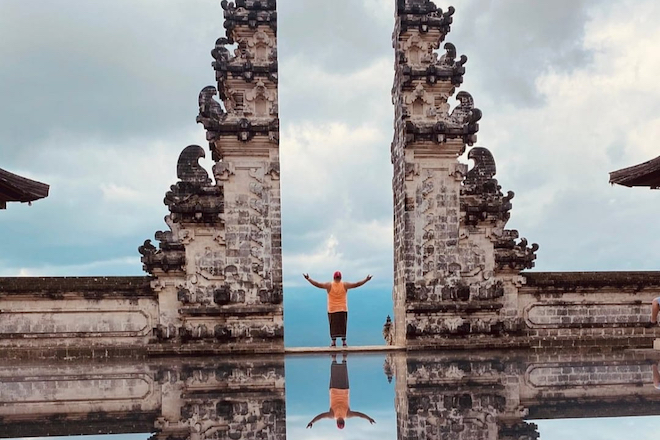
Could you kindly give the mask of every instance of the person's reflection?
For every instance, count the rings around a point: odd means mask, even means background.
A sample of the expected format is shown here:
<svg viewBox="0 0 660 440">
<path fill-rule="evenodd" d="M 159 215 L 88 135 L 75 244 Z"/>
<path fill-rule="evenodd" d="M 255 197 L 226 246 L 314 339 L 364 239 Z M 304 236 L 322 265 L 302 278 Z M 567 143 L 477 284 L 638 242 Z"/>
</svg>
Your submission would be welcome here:
<svg viewBox="0 0 660 440">
<path fill-rule="evenodd" d="M 356 417 L 362 418 L 368 420 L 371 424 L 375 423 L 374 419 L 363 413 L 351 410 L 350 406 L 348 373 L 346 361 L 346 355 L 344 352 L 342 362 L 337 364 L 336 355 L 332 354 L 332 359 L 330 379 L 329 390 L 330 407 L 329 411 L 319 414 L 310 421 L 306 428 L 312 428 L 313 424 L 319 420 L 327 418 L 328 419 L 335 418 L 338 429 L 343 429 L 345 425 L 345 420 L 349 418 Z"/>
</svg>

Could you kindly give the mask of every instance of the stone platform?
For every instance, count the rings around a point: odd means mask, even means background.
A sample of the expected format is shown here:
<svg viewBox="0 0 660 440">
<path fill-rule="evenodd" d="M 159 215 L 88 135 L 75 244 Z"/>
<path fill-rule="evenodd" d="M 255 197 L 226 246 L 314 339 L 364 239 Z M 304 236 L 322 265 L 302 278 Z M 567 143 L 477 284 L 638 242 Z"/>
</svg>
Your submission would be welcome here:
<svg viewBox="0 0 660 440">
<path fill-rule="evenodd" d="M 406 348 L 402 346 L 394 346 L 379 345 L 375 346 L 366 346 L 332 347 L 328 346 L 324 347 L 289 347 L 284 349 L 285 354 L 327 354 L 338 353 L 336 354 L 345 353 L 365 353 L 369 352 L 380 353 L 400 351 L 406 351 Z"/>
</svg>

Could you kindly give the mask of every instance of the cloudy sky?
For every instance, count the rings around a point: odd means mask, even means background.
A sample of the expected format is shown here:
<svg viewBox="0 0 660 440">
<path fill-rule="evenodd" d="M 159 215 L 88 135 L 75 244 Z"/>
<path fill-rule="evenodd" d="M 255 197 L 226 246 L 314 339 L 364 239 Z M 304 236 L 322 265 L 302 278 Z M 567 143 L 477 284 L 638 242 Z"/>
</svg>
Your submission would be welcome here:
<svg viewBox="0 0 660 440">
<path fill-rule="evenodd" d="M 205 145 L 203 127 L 195 124 L 198 91 L 214 82 L 210 52 L 216 38 L 224 34 L 219 0 L 0 0 L 0 168 L 51 184 L 51 196 L 30 206 L 11 203 L 0 215 L 0 275 L 142 275 L 137 246 L 165 226 L 163 196 L 175 179 L 177 154 L 190 143 Z M 660 30 L 657 26 L 660 3 L 653 0 L 596 1 L 576 0 L 459 0 L 448 40 L 469 58 L 462 90 L 470 91 L 483 114 L 477 145 L 489 148 L 497 159 L 499 184 L 516 193 L 510 226 L 540 246 L 536 270 L 658 270 L 660 192 L 609 186 L 608 172 L 657 157 L 660 134 Z M 389 159 L 393 114 L 390 96 L 393 73 L 392 29 L 394 0 L 279 0 L 280 104 L 285 301 L 307 293 L 301 271 L 323 280 L 338 268 L 352 281 L 374 273 L 370 288 L 385 311 L 391 306 L 392 252 L 391 166 Z M 452 3 L 436 1 L 444 9 Z"/>
</svg>

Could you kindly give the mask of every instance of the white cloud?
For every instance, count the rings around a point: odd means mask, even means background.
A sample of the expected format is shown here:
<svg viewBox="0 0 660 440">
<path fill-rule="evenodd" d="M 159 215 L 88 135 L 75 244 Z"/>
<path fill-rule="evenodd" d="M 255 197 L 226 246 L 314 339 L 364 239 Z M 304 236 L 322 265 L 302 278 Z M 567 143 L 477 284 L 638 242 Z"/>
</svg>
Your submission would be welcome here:
<svg viewBox="0 0 660 440">
<path fill-rule="evenodd" d="M 608 172 L 657 156 L 654 140 L 660 135 L 660 54 L 656 49 L 660 33 L 653 19 L 660 12 L 658 3 L 649 0 L 589 3 L 588 15 L 546 4 L 544 11 L 553 13 L 552 24 L 540 29 L 491 7 L 487 1 L 471 0 L 458 5 L 449 39 L 469 58 L 464 85 L 484 112 L 478 142 L 493 151 L 503 189 L 516 191 L 510 226 L 540 246 L 538 268 L 555 270 L 652 268 L 658 241 L 649 227 L 660 214 L 657 194 L 641 189 L 612 188 L 607 184 Z M 131 13 L 129 1 L 107 14 L 131 14 L 147 22 L 136 21 L 120 41 L 146 39 L 135 43 L 136 52 L 106 56 L 94 49 L 104 36 L 118 31 L 94 9 L 84 9 L 107 28 L 85 40 L 85 20 L 75 23 L 76 39 L 67 34 L 57 37 L 59 58 L 47 64 L 49 81 L 55 81 L 54 74 L 90 66 L 73 62 L 87 56 L 102 67 L 119 65 L 121 82 L 106 82 L 114 108 L 126 108 L 126 112 L 96 114 L 108 106 L 94 104 L 96 84 L 58 81 L 58 87 L 47 87 L 28 61 L 2 65 L 0 72 L 23 81 L 10 84 L 5 108 L 33 114 L 38 102 L 44 105 L 36 124 L 44 132 L 19 146 L 4 145 L 3 156 L 13 160 L 11 170 L 51 184 L 51 195 L 28 210 L 13 206 L 0 214 L 5 221 L 0 237 L 3 256 L 24 253 L 22 262 L 13 266 L 42 267 L 45 263 L 25 264 L 29 256 L 21 239 L 40 243 L 32 258 L 50 254 L 48 263 L 58 260 L 76 271 L 75 248 L 99 248 L 93 260 L 112 260 L 131 253 L 164 224 L 163 196 L 174 181 L 177 155 L 190 142 L 205 146 L 203 129 L 193 123 L 198 90 L 213 79 L 208 52 L 222 31 L 217 19 L 222 13 L 216 3 L 199 1 L 190 6 L 179 2 L 163 3 L 156 17 L 143 5 Z M 358 7 L 369 16 L 359 20 L 337 23 L 340 42 L 327 37 L 333 34 L 333 24 L 309 25 L 296 35 L 297 11 L 313 12 L 314 6 L 282 5 L 282 22 L 291 26 L 281 30 L 280 81 L 283 240 L 286 277 L 289 284 L 303 271 L 330 271 L 340 264 L 344 271 L 372 272 L 378 280 L 391 279 L 391 166 L 389 159 L 393 113 L 390 97 L 394 57 L 390 44 L 393 0 L 362 0 Z M 525 79 L 544 100 L 535 107 L 514 105 L 500 95 L 516 83 L 514 74 L 526 74 Z M 179 38 L 171 33 L 146 56 L 139 55 L 156 42 L 145 23 L 159 22 L 168 30 L 192 19 L 199 20 Z M 479 50 L 495 50 L 483 37 L 498 28 L 509 59 L 480 54 Z M 187 108 L 191 115 L 167 130 L 150 118 L 155 115 L 169 123 L 179 113 L 159 115 L 157 108 Z M 35 35 L 21 37 L 30 22 L 19 13 L 9 29 L 14 42 L 33 43 Z M 320 50 L 355 47 L 359 61 L 352 55 L 313 58 Z M 123 100 L 124 95 L 156 88 L 159 99 Z M 523 48 L 519 32 L 505 31 L 514 20 L 513 29 L 524 29 L 533 47 Z M 322 7 L 344 18 L 348 1 Z M 66 13 L 43 25 L 57 30 L 67 26 Z M 591 54 L 571 65 L 562 52 Z M 324 245 L 330 236 L 336 238 L 335 254 L 327 254 Z M 10 44 L 7 55 L 23 54 L 23 46 Z M 17 129 L 5 117 L 1 132 L 12 133 Z M 61 94 L 51 96 L 49 90 L 74 98 L 63 108 Z M 545 35 L 561 33 L 549 48 Z M 183 91 L 180 83 L 206 81 Z M 566 22 L 571 29 L 566 35 L 556 28 Z M 75 117 L 55 118 L 71 108 Z M 176 49 L 173 56 L 164 54 L 164 45 Z M 527 5 L 522 15 L 534 13 L 534 7 Z M 196 54 L 182 63 L 182 53 Z"/>
<path fill-rule="evenodd" d="M 375 411 L 368 414 L 375 419 L 376 423 L 372 425 L 365 420 L 357 418 L 348 419 L 343 430 L 339 430 L 336 426 L 334 420 L 322 420 L 314 424 L 313 428 L 307 429 L 306 427 L 308 422 L 316 416 L 316 414 L 287 414 L 287 440 L 295 440 L 299 439 L 312 440 L 318 440 L 331 438 L 341 440 L 355 440 L 369 438 L 377 438 L 381 440 L 385 440 L 389 439 L 393 440 L 397 439 L 396 417 L 394 411 Z"/>
<path fill-rule="evenodd" d="M 362 0 L 365 9 L 369 14 L 374 16 L 378 22 L 386 26 L 392 26 L 393 21 L 394 17 L 394 10 L 395 2 L 388 0 Z"/>
<path fill-rule="evenodd" d="M 370 274 L 375 277 L 369 286 L 391 286 L 392 276 L 389 270 L 392 265 L 392 222 L 381 222 L 377 220 L 373 220 L 366 222 L 358 222 L 353 219 L 347 218 L 338 220 L 330 229 L 333 231 L 326 240 L 310 248 L 312 252 L 285 253 L 283 257 L 283 265 L 286 271 L 285 278 L 287 288 L 306 284 L 300 277 L 300 273 L 309 273 L 312 277 L 321 281 L 328 281 L 335 270 L 342 270 L 345 280 L 356 281 Z M 342 237 L 342 241 L 338 240 L 337 236 Z"/>
<path fill-rule="evenodd" d="M 541 245 L 537 267 L 544 270 L 601 270 L 648 269 L 653 267 L 631 243 L 641 241 L 636 236 L 643 233 L 651 243 L 654 232 L 644 225 L 635 231 L 630 222 L 651 225 L 650 219 L 660 216 L 660 204 L 647 204 L 645 200 L 656 195 L 641 194 L 649 190 L 613 188 L 608 184 L 608 172 L 651 159 L 659 154 L 653 142 L 660 134 L 660 86 L 655 78 L 660 70 L 660 54 L 656 49 L 660 32 L 648 17 L 660 12 L 660 6 L 648 1 L 635 3 L 640 13 L 621 14 L 621 5 L 597 4 L 585 26 L 584 49 L 594 53 L 591 62 L 570 71 L 555 69 L 550 65 L 535 81 L 538 92 L 545 97 L 544 105 L 532 108 L 485 107 L 478 143 L 492 150 L 498 165 L 498 179 L 504 190 L 514 190 L 516 194 L 510 227 L 519 229 L 522 235 Z M 480 85 L 477 92 L 472 91 L 478 104 L 486 86 Z"/>
<path fill-rule="evenodd" d="M 384 120 L 390 128 L 393 115 L 390 94 L 394 73 L 392 57 L 382 56 L 378 53 L 365 67 L 344 72 L 324 68 L 318 64 L 310 63 L 308 59 L 297 54 L 280 60 L 280 67 L 282 80 L 280 84 L 281 116 L 285 130 L 289 128 L 288 124 L 297 125 L 295 121 L 320 120 L 326 123 L 342 122 L 353 127 Z"/>
<path fill-rule="evenodd" d="M 290 203 L 290 207 L 298 207 L 305 203 L 314 204 L 320 202 L 340 202 L 346 205 L 337 209 L 347 208 L 354 191 L 365 190 L 357 185 L 363 178 L 373 172 L 372 165 L 384 142 L 383 136 L 372 124 L 351 129 L 347 124 L 334 122 L 325 124 L 306 123 L 299 125 L 289 124 L 282 134 L 281 154 L 283 181 L 283 192 L 287 198 L 284 203 Z"/>
<path fill-rule="evenodd" d="M 49 276 L 69 276 L 73 275 L 84 276 L 90 276 L 117 275 L 117 270 L 121 271 L 128 272 L 136 267 L 141 267 L 140 255 L 94 261 L 77 264 L 45 265 L 30 267 L 12 267 L 10 262 L 0 260 L 0 276 L 36 277 Z"/>
</svg>

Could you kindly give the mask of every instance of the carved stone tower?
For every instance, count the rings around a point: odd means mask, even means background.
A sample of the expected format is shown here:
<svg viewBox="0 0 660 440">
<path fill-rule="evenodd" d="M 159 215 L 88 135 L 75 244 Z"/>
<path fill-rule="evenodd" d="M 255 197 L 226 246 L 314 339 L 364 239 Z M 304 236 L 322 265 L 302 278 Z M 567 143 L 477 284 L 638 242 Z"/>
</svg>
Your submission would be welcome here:
<svg viewBox="0 0 660 440">
<path fill-rule="evenodd" d="M 528 249 L 526 240 L 516 243 L 517 231 L 504 230 L 514 193 L 503 195 L 495 179 L 495 161 L 486 148 L 474 147 L 467 156 L 475 163 L 470 171 L 457 158 L 475 143 L 481 112 L 474 107 L 471 95 L 464 91 L 455 94 L 458 104 L 451 112 L 448 100 L 462 82 L 467 57 L 458 57 L 454 44 L 444 43 L 441 56 L 437 53 L 452 24 L 453 6 L 444 12 L 428 0 L 397 0 L 393 45 L 395 50 L 395 77 L 393 91 L 395 110 L 395 132 L 392 147 L 394 206 L 394 344 L 412 347 L 461 345 L 466 337 L 487 339 L 519 331 L 521 322 L 517 315 L 517 284 L 521 283 L 520 270 L 533 266 L 537 246 Z"/>
<path fill-rule="evenodd" d="M 181 343 L 183 350 L 195 351 L 210 347 L 214 350 L 263 352 L 283 350 L 281 227 L 279 170 L 279 132 L 277 78 L 276 0 L 238 0 L 234 2 L 222 1 L 227 36 L 218 39 L 212 53 L 217 86 L 207 86 L 200 93 L 198 122 L 204 125 L 212 154 L 214 183 L 196 161 L 205 154 L 200 146 L 187 147 L 180 157 L 177 170 L 180 181 L 166 195 L 165 202 L 171 212 L 165 219 L 172 231 L 155 233 L 161 247 L 157 250 L 147 242 L 140 250 L 145 269 L 157 278 L 151 284 L 159 293 L 160 320 L 155 334 L 162 343 Z M 213 99 L 218 93 L 220 102 Z"/>
</svg>

